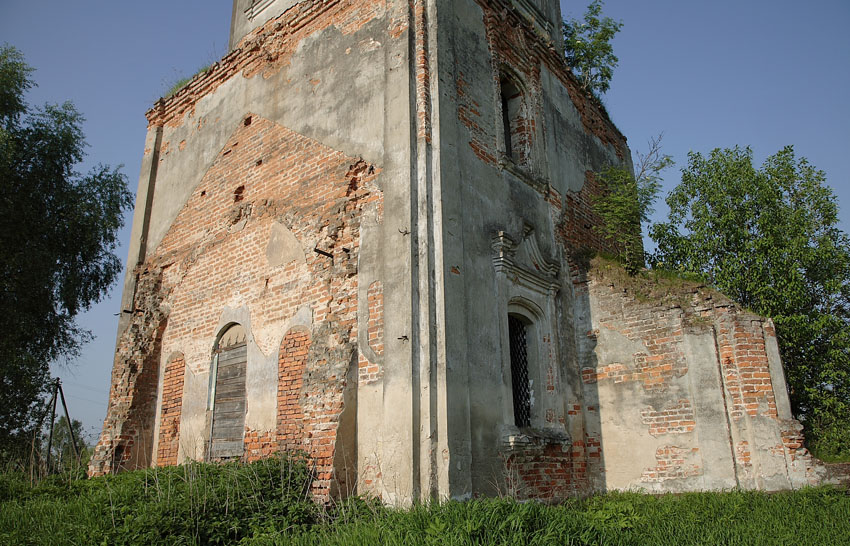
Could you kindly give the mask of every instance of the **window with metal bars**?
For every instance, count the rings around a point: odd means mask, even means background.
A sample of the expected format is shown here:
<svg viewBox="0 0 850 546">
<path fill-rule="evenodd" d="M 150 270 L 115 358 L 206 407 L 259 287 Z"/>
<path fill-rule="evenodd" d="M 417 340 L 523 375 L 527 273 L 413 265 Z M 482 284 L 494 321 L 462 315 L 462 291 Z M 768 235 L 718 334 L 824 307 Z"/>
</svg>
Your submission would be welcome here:
<svg viewBox="0 0 850 546">
<path fill-rule="evenodd" d="M 510 355 L 514 416 L 516 427 L 529 427 L 531 423 L 531 397 L 529 377 L 528 346 L 527 324 L 517 317 L 510 314 L 508 318 L 509 326 Z"/>
</svg>

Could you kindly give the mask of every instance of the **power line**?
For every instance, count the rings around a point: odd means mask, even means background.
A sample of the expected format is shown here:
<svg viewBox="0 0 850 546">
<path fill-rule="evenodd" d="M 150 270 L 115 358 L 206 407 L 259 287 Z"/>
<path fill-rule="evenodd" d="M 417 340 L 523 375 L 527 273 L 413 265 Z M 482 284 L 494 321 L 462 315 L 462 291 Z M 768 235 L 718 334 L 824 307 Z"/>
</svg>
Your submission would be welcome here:
<svg viewBox="0 0 850 546">
<path fill-rule="evenodd" d="M 84 398 L 69 394 L 67 394 L 67 397 L 72 398 L 76 400 L 84 401 L 95 404 L 101 405 L 105 402 L 103 400 L 99 401 L 89 400 L 91 399 Z"/>
<path fill-rule="evenodd" d="M 65 384 L 71 385 L 75 387 L 75 388 L 79 388 L 83 389 L 100 394 L 107 394 L 107 392 L 99 389 L 97 389 L 87 386 L 73 382 L 66 381 Z"/>
</svg>

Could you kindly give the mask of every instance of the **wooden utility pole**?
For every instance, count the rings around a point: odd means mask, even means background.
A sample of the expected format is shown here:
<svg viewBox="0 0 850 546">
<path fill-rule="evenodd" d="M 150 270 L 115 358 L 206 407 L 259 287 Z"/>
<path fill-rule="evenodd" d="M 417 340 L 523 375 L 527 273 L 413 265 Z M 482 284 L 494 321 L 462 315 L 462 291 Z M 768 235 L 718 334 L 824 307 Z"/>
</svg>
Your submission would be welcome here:
<svg viewBox="0 0 850 546">
<path fill-rule="evenodd" d="M 74 458 L 79 461 L 79 454 L 71 420 L 64 395 L 64 391 L 61 385 L 61 381 L 58 377 L 55 381 L 52 403 L 50 429 L 47 450 L 47 469 L 49 474 L 51 467 L 52 447 L 53 435 L 55 424 L 57 398 L 61 400 L 66 419 L 66 422 L 71 440 Z"/>
<path fill-rule="evenodd" d="M 48 442 L 46 462 L 47 466 L 47 471 L 49 474 L 51 467 L 51 458 L 53 434 L 55 422 L 57 396 L 60 383 L 57 377 L 54 387 L 54 390 L 52 400 L 52 405 L 49 436 Z"/>
</svg>

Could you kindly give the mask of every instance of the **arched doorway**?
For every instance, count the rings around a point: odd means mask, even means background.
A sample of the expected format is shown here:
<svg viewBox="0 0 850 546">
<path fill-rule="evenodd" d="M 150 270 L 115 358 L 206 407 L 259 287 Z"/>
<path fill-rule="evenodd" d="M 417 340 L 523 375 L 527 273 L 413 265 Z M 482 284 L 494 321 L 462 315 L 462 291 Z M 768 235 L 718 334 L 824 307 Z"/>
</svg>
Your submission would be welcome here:
<svg viewBox="0 0 850 546">
<path fill-rule="evenodd" d="M 237 458 L 243 455 L 246 406 L 246 375 L 247 353 L 246 334 L 244 328 L 238 324 L 230 324 L 220 335 L 214 351 L 210 380 L 210 407 L 212 415 L 208 460 L 219 460 Z"/>
</svg>

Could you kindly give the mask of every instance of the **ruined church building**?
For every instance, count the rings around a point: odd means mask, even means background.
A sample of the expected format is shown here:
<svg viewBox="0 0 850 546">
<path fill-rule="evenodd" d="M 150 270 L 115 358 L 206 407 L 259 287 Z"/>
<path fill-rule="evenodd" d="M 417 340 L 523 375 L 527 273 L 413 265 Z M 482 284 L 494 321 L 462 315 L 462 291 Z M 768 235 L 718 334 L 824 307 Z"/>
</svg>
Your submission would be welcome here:
<svg viewBox="0 0 850 546">
<path fill-rule="evenodd" d="M 580 256 L 611 249 L 593 228 L 601 222 L 590 204 L 600 189 L 592 174 L 612 165 L 632 168 L 626 140 L 602 109 L 581 91 L 564 60 L 559 2 L 554 0 L 234 0 L 229 54 L 150 110 L 124 287 L 108 412 L 90 468 L 91 475 L 196 460 L 254 460 L 282 452 L 303 452 L 315 468 L 314 495 L 321 500 L 356 493 L 376 496 L 389 503 L 507 494 L 522 498 L 554 499 L 615 489 L 640 488 L 654 492 L 741 488 L 773 490 L 817 482 L 818 470 L 802 444 L 801 428 L 791 412 L 773 325 L 707 289 L 683 285 L 661 298 L 638 298 L 615 269 L 589 266 Z"/>
</svg>

